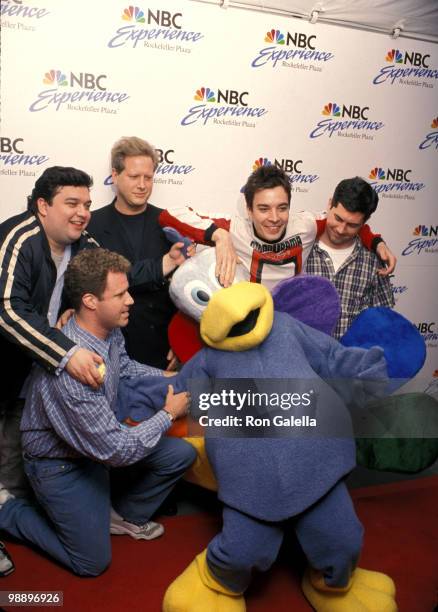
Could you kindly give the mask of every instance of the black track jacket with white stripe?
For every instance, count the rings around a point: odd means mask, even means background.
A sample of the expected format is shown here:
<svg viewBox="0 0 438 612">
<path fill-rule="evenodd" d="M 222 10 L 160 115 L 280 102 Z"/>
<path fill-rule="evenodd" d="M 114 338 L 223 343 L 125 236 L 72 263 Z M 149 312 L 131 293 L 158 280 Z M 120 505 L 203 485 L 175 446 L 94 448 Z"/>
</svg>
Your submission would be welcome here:
<svg viewBox="0 0 438 612">
<path fill-rule="evenodd" d="M 0 225 L 0 336 L 1 376 L 2 383 L 1 396 L 3 400 L 17 398 L 34 359 L 50 372 L 55 371 L 68 351 L 74 346 L 73 342 L 59 330 L 50 326 L 47 318 L 48 308 L 56 280 L 56 268 L 52 259 L 46 235 L 37 217 L 32 212 L 28 211 L 8 219 Z M 95 240 L 84 231 L 79 240 L 72 244 L 72 258 L 79 250 L 98 246 Z"/>
</svg>

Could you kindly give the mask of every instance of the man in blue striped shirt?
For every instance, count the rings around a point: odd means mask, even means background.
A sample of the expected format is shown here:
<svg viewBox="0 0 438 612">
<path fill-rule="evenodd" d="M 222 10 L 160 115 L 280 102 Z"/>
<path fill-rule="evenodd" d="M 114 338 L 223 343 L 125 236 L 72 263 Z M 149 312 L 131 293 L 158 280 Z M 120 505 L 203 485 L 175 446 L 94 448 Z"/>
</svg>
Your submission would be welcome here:
<svg viewBox="0 0 438 612">
<path fill-rule="evenodd" d="M 104 249 L 83 250 L 70 261 L 65 277 L 65 289 L 75 309 L 75 314 L 63 328 L 63 332 L 77 344 L 100 355 L 104 361 L 106 369 L 102 385 L 97 390 L 81 383 L 64 371 L 56 378 L 39 369 L 34 376 L 26 402 L 21 428 L 26 472 L 39 503 L 45 511 L 23 499 L 16 499 L 0 486 L 0 527 L 15 537 L 32 542 L 79 575 L 98 575 L 109 565 L 111 557 L 110 533 L 128 534 L 137 539 L 151 539 L 163 534 L 163 526 L 149 520 L 196 456 L 192 446 L 179 439 L 163 437 L 173 420 L 187 414 L 188 398 L 186 393 L 174 394 L 170 384 L 165 406 L 137 427 L 128 428 L 118 422 L 115 415 L 118 388 L 120 379 L 141 376 L 162 376 L 162 371 L 133 361 L 127 356 L 120 327 L 127 326 L 132 299 L 128 291 L 129 262 L 121 256 Z"/>
</svg>

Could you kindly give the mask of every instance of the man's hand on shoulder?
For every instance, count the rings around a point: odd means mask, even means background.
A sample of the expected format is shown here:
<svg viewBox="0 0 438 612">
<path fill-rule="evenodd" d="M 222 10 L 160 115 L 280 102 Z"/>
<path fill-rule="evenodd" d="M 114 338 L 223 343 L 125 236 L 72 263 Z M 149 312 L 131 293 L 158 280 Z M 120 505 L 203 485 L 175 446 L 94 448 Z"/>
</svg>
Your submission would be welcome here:
<svg viewBox="0 0 438 612">
<path fill-rule="evenodd" d="M 79 348 L 72 356 L 65 366 L 65 368 L 68 374 L 80 382 L 93 388 L 96 389 L 102 384 L 103 378 L 101 373 L 98 368 L 103 363 L 103 359 L 98 354 L 84 348 Z"/>
<path fill-rule="evenodd" d="M 382 276 L 386 276 L 392 273 L 395 269 L 397 260 L 395 256 L 388 247 L 385 242 L 381 242 L 377 245 L 376 252 L 379 258 L 385 263 L 386 267 L 378 269 L 377 274 Z"/>
<path fill-rule="evenodd" d="M 216 266 L 215 273 L 219 282 L 223 287 L 227 287 L 231 286 L 235 276 L 236 266 L 240 262 L 235 249 L 229 232 L 222 228 L 217 228 L 212 235 L 212 240 L 215 244 L 216 254 Z"/>
<path fill-rule="evenodd" d="M 62 313 L 57 322 L 55 326 L 58 329 L 62 329 L 62 328 L 74 314 L 75 310 L 73 308 L 69 308 Z"/>
<path fill-rule="evenodd" d="M 172 385 L 168 385 L 168 391 L 165 404 L 163 410 L 169 413 L 173 420 L 180 418 L 187 415 L 190 402 L 190 394 L 187 392 L 183 392 L 175 394 L 174 389 Z"/>
</svg>

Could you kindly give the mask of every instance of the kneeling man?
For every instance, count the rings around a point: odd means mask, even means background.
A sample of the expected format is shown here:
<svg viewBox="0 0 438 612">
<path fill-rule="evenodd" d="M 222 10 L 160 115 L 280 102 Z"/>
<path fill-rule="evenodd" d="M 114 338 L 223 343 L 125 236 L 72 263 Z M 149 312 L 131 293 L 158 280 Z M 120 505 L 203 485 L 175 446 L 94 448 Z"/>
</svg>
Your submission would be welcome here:
<svg viewBox="0 0 438 612">
<path fill-rule="evenodd" d="M 133 300 L 128 291 L 127 273 L 131 264 L 121 256 L 104 249 L 83 250 L 70 261 L 65 277 L 65 290 L 76 312 L 62 330 L 77 344 L 99 354 L 104 360 L 103 384 L 96 390 L 75 380 L 64 370 L 58 377 L 36 369 L 26 402 L 21 428 L 26 472 L 41 508 L 23 499 L 15 499 L 0 483 L 0 528 L 20 539 L 33 543 L 79 575 L 97 576 L 109 565 L 111 558 L 110 533 L 128 534 L 137 539 L 151 539 L 163 534 L 163 526 L 150 520 L 178 480 L 195 459 L 195 452 L 189 444 L 179 439 L 163 437 L 173 420 L 187 414 L 188 398 L 186 393 L 174 394 L 171 385 L 164 405 L 148 420 L 133 428 L 127 428 L 119 423 L 115 416 L 118 388 L 120 379 L 142 376 L 161 376 L 164 372 L 129 359 L 120 328 L 127 325 Z"/>
</svg>

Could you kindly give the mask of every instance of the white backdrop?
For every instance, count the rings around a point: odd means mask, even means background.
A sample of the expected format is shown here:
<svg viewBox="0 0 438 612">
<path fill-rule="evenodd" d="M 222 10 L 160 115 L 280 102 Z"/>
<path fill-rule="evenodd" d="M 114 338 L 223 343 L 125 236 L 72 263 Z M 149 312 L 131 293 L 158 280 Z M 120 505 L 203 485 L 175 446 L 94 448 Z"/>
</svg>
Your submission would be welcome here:
<svg viewBox="0 0 438 612">
<path fill-rule="evenodd" d="M 438 191 L 438 46 L 401 38 L 395 41 L 384 35 L 236 9 L 223 10 L 214 5 L 170 0 L 132 5 L 120 0 L 5 0 L 1 2 L 2 35 L 0 165 L 1 194 L 0 221 L 23 210 L 35 179 L 50 165 L 74 165 L 94 176 L 93 206 L 97 208 L 111 201 L 109 151 L 114 141 L 123 135 L 138 135 L 152 142 L 164 158 L 158 169 L 152 202 L 161 207 L 189 204 L 199 210 L 225 214 L 234 210 L 241 188 L 256 163 L 280 163 L 290 174 L 293 187 L 292 206 L 296 209 L 323 210 L 338 180 L 358 174 L 372 182 L 380 193 L 380 203 L 370 225 L 381 232 L 400 260 L 393 281 L 398 310 L 419 326 L 428 344 L 428 358 L 422 371 L 409 388 L 423 390 L 438 378 L 438 219 L 435 202 Z"/>
</svg>

